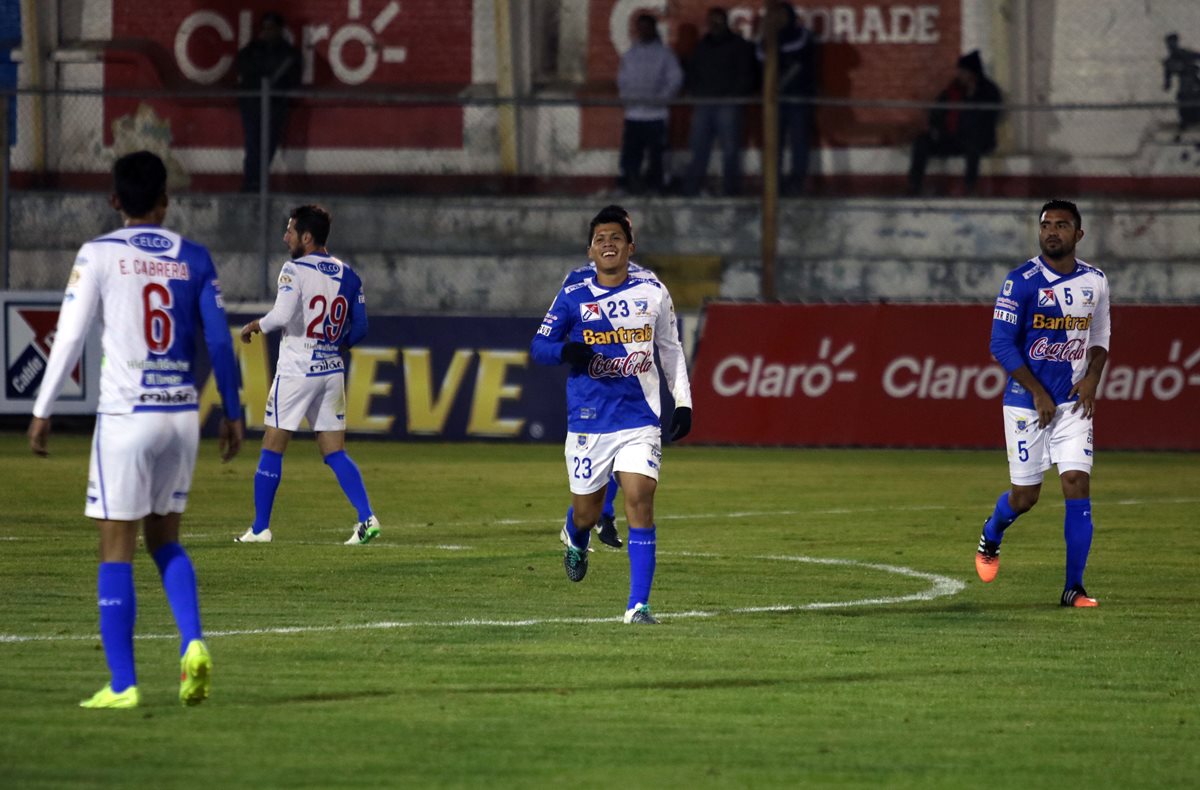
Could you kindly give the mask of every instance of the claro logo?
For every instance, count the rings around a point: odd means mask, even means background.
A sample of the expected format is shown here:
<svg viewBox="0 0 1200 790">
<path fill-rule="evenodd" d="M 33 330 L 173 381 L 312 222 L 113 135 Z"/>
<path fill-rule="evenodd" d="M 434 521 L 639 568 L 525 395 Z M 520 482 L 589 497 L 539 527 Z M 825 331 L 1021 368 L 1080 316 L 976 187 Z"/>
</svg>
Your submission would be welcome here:
<svg viewBox="0 0 1200 790">
<path fill-rule="evenodd" d="M 899 399 L 914 397 L 920 399 L 948 399 L 961 400 L 971 396 L 986 400 L 997 398 L 1006 386 L 1007 375 L 1001 366 L 993 364 L 986 367 L 940 363 L 933 357 L 920 358 L 909 356 L 902 356 L 895 359 L 885 368 L 882 378 L 882 387 L 888 396 Z"/>
<path fill-rule="evenodd" d="M 723 397 L 739 396 L 773 398 L 791 398 L 798 391 L 806 397 L 818 398 L 826 394 L 835 382 L 852 382 L 858 378 L 855 370 L 839 369 L 855 351 L 854 344 L 848 343 L 836 352 L 832 352 L 832 339 L 823 337 L 819 346 L 818 361 L 804 364 L 788 364 L 769 362 L 760 354 L 749 358 L 739 355 L 728 356 L 717 364 L 713 372 L 712 382 L 715 393 Z"/>
</svg>

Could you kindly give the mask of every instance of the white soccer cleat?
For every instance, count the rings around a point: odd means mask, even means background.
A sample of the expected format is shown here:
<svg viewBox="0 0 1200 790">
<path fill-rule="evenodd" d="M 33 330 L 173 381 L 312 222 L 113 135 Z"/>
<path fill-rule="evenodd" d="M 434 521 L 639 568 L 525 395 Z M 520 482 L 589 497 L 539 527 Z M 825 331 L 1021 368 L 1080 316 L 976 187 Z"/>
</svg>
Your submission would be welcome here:
<svg viewBox="0 0 1200 790">
<path fill-rule="evenodd" d="M 235 542 L 242 543 L 268 543 L 272 542 L 272 535 L 270 527 L 257 534 L 253 532 L 253 528 L 248 528 L 246 532 L 239 537 L 235 538 Z"/>
<path fill-rule="evenodd" d="M 381 530 L 379 520 L 372 514 L 366 521 L 357 523 L 349 539 L 345 541 L 344 545 L 365 545 L 375 538 L 379 536 Z"/>
</svg>

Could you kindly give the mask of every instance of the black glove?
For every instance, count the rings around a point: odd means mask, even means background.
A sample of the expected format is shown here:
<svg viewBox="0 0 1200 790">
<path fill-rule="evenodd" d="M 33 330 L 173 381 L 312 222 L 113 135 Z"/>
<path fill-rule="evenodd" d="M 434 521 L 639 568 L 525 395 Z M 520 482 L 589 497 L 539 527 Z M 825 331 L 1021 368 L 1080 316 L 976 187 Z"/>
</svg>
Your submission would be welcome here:
<svg viewBox="0 0 1200 790">
<path fill-rule="evenodd" d="M 567 363 L 573 367 L 580 368 L 586 368 L 590 363 L 594 355 L 594 351 L 590 345 L 580 342 L 573 341 L 564 344 L 560 357 L 561 361 Z"/>
<path fill-rule="evenodd" d="M 670 431 L 670 437 L 672 442 L 677 441 L 683 438 L 690 432 L 692 424 L 692 409 L 688 407 L 677 407 L 674 412 L 671 420 Z"/>
</svg>

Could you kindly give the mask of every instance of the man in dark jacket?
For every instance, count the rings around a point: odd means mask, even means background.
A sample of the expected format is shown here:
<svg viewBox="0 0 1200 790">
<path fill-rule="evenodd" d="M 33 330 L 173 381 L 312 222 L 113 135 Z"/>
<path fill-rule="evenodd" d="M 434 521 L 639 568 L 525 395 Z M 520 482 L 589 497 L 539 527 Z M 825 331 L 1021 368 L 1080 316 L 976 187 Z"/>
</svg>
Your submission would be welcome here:
<svg viewBox="0 0 1200 790">
<path fill-rule="evenodd" d="M 979 51 L 975 50 L 959 58 L 955 77 L 948 87 L 939 94 L 936 101 L 940 105 L 954 104 L 989 105 L 978 108 L 936 107 L 930 112 L 929 130 L 914 140 L 908 181 L 910 194 L 919 194 L 922 188 L 927 162 L 930 157 L 964 156 L 966 160 L 965 171 L 965 188 L 968 194 L 973 192 L 977 181 L 981 156 L 992 152 L 996 146 L 996 128 L 1000 114 L 1001 93 L 996 85 L 984 75 Z"/>
<path fill-rule="evenodd" d="M 783 0 L 772 5 L 770 23 L 778 26 L 777 43 L 779 51 L 778 75 L 780 146 L 781 156 L 786 141 L 791 157 L 790 173 L 782 182 L 782 192 L 795 195 L 804 193 L 808 172 L 813 106 L 797 99 L 810 99 L 818 93 L 818 45 L 815 34 L 799 20 L 791 3 Z M 765 63 L 765 52 L 761 40 L 756 51 L 758 60 Z"/>
<path fill-rule="evenodd" d="M 284 38 L 284 19 L 279 13 L 265 13 L 262 18 L 258 36 L 238 52 L 235 63 L 238 86 L 241 90 L 260 90 L 264 79 L 268 80 L 272 92 L 289 91 L 299 85 L 300 65 L 300 52 Z M 262 109 L 260 96 L 238 98 L 245 139 L 244 175 L 242 191 L 258 190 L 260 166 L 268 169 L 284 133 L 286 123 L 288 99 L 282 96 L 272 97 L 269 108 L 267 161 L 261 164 Z"/>
<path fill-rule="evenodd" d="M 729 28 L 726 9 L 714 6 L 707 13 L 707 32 L 699 41 L 685 71 L 685 90 L 690 96 L 707 99 L 734 99 L 750 95 L 756 87 L 757 74 L 752 45 Z M 684 183 L 684 194 L 697 195 L 708 172 L 709 160 L 714 139 L 719 140 L 722 154 L 723 194 L 736 196 L 741 190 L 741 140 L 745 107 L 735 103 L 696 104 L 693 108 L 689 144 L 691 157 Z"/>
</svg>

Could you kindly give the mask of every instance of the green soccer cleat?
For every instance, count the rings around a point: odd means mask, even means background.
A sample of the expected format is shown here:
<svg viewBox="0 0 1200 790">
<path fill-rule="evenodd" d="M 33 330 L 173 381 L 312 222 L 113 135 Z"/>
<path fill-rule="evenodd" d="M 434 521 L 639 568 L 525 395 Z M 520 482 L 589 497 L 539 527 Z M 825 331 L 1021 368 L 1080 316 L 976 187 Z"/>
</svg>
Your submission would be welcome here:
<svg viewBox="0 0 1200 790">
<path fill-rule="evenodd" d="M 568 579 L 573 582 L 581 582 L 586 575 L 588 566 L 588 549 L 578 549 L 571 541 L 565 525 L 560 533 L 560 541 L 566 546 L 563 561 L 565 571 Z"/>
<path fill-rule="evenodd" d="M 181 672 L 179 697 L 181 704 L 190 706 L 199 704 L 209 697 L 211 684 L 212 662 L 208 649 L 203 641 L 198 639 L 190 641 L 180 661 Z"/>
<path fill-rule="evenodd" d="M 345 545 L 365 545 L 375 538 L 379 536 L 381 530 L 379 520 L 372 514 L 366 521 L 357 523 L 349 539 L 345 541 Z"/>
<path fill-rule="evenodd" d="M 118 693 L 112 691 L 111 685 L 107 685 L 89 698 L 78 703 L 81 708 L 96 709 L 129 709 L 138 707 L 140 700 L 140 696 L 136 686 L 130 686 Z"/>
</svg>

